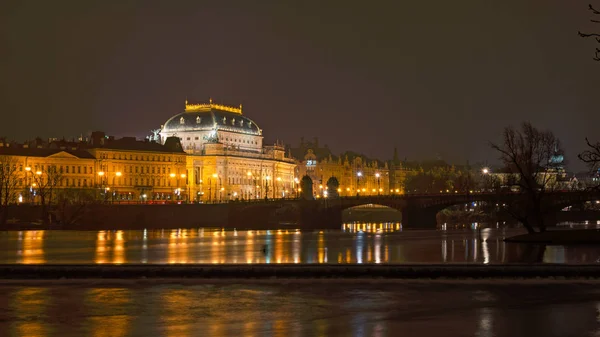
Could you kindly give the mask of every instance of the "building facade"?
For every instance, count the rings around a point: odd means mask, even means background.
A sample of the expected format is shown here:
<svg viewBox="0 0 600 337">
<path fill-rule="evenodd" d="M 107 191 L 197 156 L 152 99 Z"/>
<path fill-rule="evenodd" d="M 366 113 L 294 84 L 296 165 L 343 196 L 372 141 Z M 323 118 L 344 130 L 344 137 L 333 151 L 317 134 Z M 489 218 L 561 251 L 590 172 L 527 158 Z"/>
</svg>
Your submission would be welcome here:
<svg viewBox="0 0 600 337">
<path fill-rule="evenodd" d="M 10 198 L 9 202 L 52 203 L 66 193 L 75 198 L 74 192 L 81 193 L 85 192 L 87 196 L 109 202 L 142 202 L 186 200 L 187 198 L 178 187 L 180 183 L 183 187 L 186 180 L 186 155 L 177 139 L 172 139 L 165 145 L 137 140 L 131 137 L 116 139 L 106 137 L 102 132 L 93 132 L 91 142 L 43 141 L 39 140 L 23 144 L 0 142 L 0 162 L 3 168 L 0 180 L 11 185 L 10 192 L 1 198 Z"/>
<path fill-rule="evenodd" d="M 160 130 L 160 141 L 164 143 L 169 136 L 179 138 L 187 155 L 186 164 L 188 174 L 186 184 L 190 199 L 195 202 L 220 202 L 234 200 L 252 200 L 256 199 L 289 198 L 295 196 L 297 176 L 295 169 L 296 165 L 294 159 L 287 155 L 283 144 L 264 146 L 262 131 L 254 121 L 243 115 L 241 107 L 233 107 L 213 103 L 211 99 L 208 103 L 190 104 L 186 101 L 185 111 L 174 116 L 167 120 Z"/>
<path fill-rule="evenodd" d="M 183 150 L 179 140 L 174 138 L 169 139 L 163 144 L 146 141 L 139 141 L 132 137 L 126 137 L 119 139 L 106 138 L 102 132 L 94 132 L 92 136 L 88 151 L 95 160 L 95 186 L 105 191 L 109 199 L 116 202 L 139 201 L 146 202 L 175 201 L 180 200 L 185 201 L 190 198 L 185 192 L 187 188 L 186 154 Z"/>
<path fill-rule="evenodd" d="M 338 156 L 333 155 L 327 146 L 320 146 L 316 137 L 313 142 L 302 139 L 298 147 L 292 147 L 290 152 L 298 159 L 298 177 L 309 176 L 313 182 L 313 194 L 315 198 L 326 197 L 328 178 L 335 177 L 340 185 L 338 190 L 339 196 L 376 195 L 385 195 L 396 192 L 390 189 L 390 172 L 387 163 L 370 159 L 352 152 L 344 153 Z"/>
</svg>

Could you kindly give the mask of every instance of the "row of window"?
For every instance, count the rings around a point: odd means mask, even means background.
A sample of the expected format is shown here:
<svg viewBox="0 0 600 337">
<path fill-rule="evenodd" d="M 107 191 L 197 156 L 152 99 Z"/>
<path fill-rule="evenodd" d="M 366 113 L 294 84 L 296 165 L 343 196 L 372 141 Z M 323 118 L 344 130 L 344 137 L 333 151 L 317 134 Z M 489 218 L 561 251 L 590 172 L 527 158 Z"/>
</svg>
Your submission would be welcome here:
<svg viewBox="0 0 600 337">
<path fill-rule="evenodd" d="M 229 185 L 254 185 L 254 183 L 258 184 L 259 185 L 264 185 L 265 183 L 271 186 L 273 186 L 275 180 L 269 179 L 271 180 L 267 180 L 259 181 L 248 178 L 228 178 L 228 181 Z M 284 185 L 288 185 L 286 182 L 282 181 L 277 181 L 277 185 L 279 186 Z"/>
<path fill-rule="evenodd" d="M 88 172 L 93 175 L 93 167 L 74 165 L 70 166 L 66 165 L 67 166 L 61 165 L 62 166 L 50 165 L 39 165 L 35 164 L 31 170 L 34 173 L 40 171 L 45 172 L 45 170 L 58 169 L 58 172 L 68 174 L 87 174 Z M 19 165 L 19 171 L 24 171 L 26 167 L 22 164 Z"/>
<path fill-rule="evenodd" d="M 171 157 L 162 155 L 163 156 L 157 155 L 145 155 L 119 154 L 121 153 L 114 154 L 113 152 L 112 157 L 113 160 L 125 160 L 148 161 L 154 161 L 171 162 Z M 108 153 L 101 153 L 99 157 L 102 159 L 108 159 Z M 175 157 L 175 162 L 183 162 L 185 158 L 181 157 Z"/>
<path fill-rule="evenodd" d="M 122 173 L 144 173 L 161 174 L 161 170 L 163 174 L 171 174 L 171 167 L 167 166 L 124 166 Z M 108 171 L 108 165 L 103 165 L 102 168 L 103 171 Z M 113 165 L 112 168 L 112 172 L 118 172 L 117 167 Z"/>
</svg>

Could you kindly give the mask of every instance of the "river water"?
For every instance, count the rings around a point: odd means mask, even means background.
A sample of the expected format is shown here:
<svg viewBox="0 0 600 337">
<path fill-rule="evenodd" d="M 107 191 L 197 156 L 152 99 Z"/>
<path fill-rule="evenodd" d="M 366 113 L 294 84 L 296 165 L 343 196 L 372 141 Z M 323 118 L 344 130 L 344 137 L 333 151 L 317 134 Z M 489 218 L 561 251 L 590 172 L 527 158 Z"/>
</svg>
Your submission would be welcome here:
<svg viewBox="0 0 600 337">
<path fill-rule="evenodd" d="M 581 264 L 600 263 L 600 246 L 547 246 L 543 247 L 502 242 L 504 238 L 524 233 L 522 229 L 496 228 L 467 228 L 447 230 L 402 230 L 400 224 L 364 224 L 349 226 L 337 231 L 311 231 L 293 230 L 249 231 L 202 229 L 153 230 L 133 231 L 28 231 L 0 233 L 0 263 L 39 263 L 82 264 L 88 263 L 133 264 L 207 263 L 211 264 L 238 263 L 456 263 L 503 264 L 530 262 L 569 264 Z"/>
<path fill-rule="evenodd" d="M 597 283 L 553 283 L 533 282 L 476 284 L 478 283 L 344 281 L 336 280 L 301 282 L 271 281 L 247 283 L 237 283 L 191 280 L 176 282 L 99 280 L 93 281 L 42 283 L 28 282 L 24 284 L 0 283 L 0 335 L 5 337 L 88 336 L 122 337 L 127 336 L 284 336 L 288 337 L 303 336 L 424 336 L 484 336 L 509 337 L 530 336 L 583 337 L 600 336 L 600 293 Z"/>
</svg>

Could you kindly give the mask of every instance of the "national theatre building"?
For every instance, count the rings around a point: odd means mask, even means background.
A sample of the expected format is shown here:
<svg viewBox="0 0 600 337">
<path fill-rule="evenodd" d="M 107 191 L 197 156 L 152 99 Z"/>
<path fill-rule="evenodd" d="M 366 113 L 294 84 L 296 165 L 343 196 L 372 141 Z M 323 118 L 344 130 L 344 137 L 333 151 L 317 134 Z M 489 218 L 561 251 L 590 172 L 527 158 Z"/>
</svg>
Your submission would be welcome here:
<svg viewBox="0 0 600 337">
<path fill-rule="evenodd" d="M 176 137 L 180 139 L 182 147 L 187 154 L 186 164 L 187 172 L 187 196 L 190 201 L 214 202 L 241 199 L 248 200 L 270 198 L 295 197 L 297 178 L 295 171 L 296 165 L 294 159 L 287 155 L 283 143 L 264 147 L 262 130 L 254 121 L 243 115 L 242 106 L 234 107 L 213 103 L 211 99 L 209 103 L 193 104 L 186 102 L 184 111 L 168 119 L 160 130 L 160 140 L 163 144 L 169 137 Z"/>
</svg>

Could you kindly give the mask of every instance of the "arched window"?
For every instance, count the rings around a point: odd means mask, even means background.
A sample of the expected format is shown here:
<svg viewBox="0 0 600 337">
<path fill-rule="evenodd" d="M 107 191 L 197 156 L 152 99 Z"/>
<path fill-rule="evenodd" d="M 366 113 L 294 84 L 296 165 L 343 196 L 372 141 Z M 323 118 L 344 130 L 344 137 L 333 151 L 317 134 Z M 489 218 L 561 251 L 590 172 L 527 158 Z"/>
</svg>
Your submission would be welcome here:
<svg viewBox="0 0 600 337">
<path fill-rule="evenodd" d="M 180 124 L 184 124 L 185 122 L 184 118 L 182 116 L 180 119 Z"/>
</svg>

